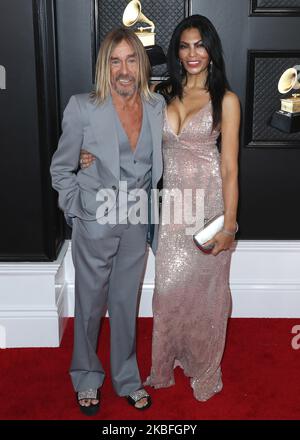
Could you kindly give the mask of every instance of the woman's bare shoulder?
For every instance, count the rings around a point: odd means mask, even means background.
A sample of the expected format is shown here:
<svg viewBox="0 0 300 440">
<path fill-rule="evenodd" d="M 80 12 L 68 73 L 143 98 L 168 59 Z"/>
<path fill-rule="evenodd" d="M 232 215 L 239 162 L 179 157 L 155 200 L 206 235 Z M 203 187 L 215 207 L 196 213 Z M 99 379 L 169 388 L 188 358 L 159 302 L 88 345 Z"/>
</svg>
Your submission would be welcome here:
<svg viewBox="0 0 300 440">
<path fill-rule="evenodd" d="M 223 98 L 223 102 L 222 103 L 223 107 L 235 107 L 240 106 L 240 102 L 238 97 L 234 92 L 227 90 Z"/>
<path fill-rule="evenodd" d="M 240 102 L 238 96 L 234 93 L 230 91 L 227 91 L 224 96 L 223 98 L 222 107 L 222 132 L 225 127 L 229 127 L 233 125 L 233 126 L 238 127 L 240 123 L 240 119 L 241 109 Z"/>
</svg>

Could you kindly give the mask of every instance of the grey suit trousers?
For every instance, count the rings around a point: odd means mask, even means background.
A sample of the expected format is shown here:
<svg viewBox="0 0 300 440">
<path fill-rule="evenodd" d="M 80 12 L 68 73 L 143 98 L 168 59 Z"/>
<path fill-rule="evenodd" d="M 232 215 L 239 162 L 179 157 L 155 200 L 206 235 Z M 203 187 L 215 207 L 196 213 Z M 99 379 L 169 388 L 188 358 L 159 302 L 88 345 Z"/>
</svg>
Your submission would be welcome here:
<svg viewBox="0 0 300 440">
<path fill-rule="evenodd" d="M 108 306 L 111 336 L 111 349 L 110 353 L 112 382 L 117 395 L 124 396 L 136 390 L 142 386 L 136 359 L 136 322 L 138 293 L 145 264 L 147 225 L 120 224 L 113 227 L 109 225 L 100 225 L 95 221 L 85 221 L 75 217 L 73 224 L 72 241 L 72 254 L 75 270 L 75 321 L 73 354 L 70 371 L 71 378 L 75 391 L 84 391 L 90 388 L 96 389 L 102 385 L 105 375 L 103 367 L 97 355 L 97 347 L 101 318 L 105 313 Z"/>
</svg>

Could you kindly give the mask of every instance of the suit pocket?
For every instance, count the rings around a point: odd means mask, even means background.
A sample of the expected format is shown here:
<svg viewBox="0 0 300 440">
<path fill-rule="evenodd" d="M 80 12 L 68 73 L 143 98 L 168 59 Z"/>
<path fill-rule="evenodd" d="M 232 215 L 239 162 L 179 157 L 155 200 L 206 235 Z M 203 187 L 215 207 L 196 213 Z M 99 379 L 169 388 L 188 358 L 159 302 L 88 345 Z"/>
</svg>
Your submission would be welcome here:
<svg viewBox="0 0 300 440">
<path fill-rule="evenodd" d="M 91 191 L 84 189 L 81 188 L 81 197 L 83 209 L 89 214 L 94 215 L 96 216 L 96 212 L 99 205 L 99 203 L 96 199 L 97 195 L 97 191 Z"/>
<path fill-rule="evenodd" d="M 97 191 L 92 191 L 82 190 L 81 194 L 83 207 L 86 212 L 91 215 L 95 216 L 95 218 L 99 218 L 107 216 L 110 211 L 115 219 L 116 211 L 115 212 L 117 200 L 118 194 L 110 188 L 104 188 L 100 187 Z"/>
</svg>

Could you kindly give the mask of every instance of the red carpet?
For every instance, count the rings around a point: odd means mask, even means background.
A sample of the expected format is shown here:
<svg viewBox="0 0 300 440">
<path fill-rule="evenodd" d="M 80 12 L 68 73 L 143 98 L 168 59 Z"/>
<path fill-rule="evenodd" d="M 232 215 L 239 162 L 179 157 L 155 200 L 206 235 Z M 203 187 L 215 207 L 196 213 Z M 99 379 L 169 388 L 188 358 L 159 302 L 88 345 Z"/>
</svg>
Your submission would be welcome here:
<svg viewBox="0 0 300 440">
<path fill-rule="evenodd" d="M 193 397 L 189 382 L 178 367 L 175 373 L 176 385 L 168 389 L 150 390 L 154 403 L 148 411 L 140 412 L 129 406 L 125 400 L 115 395 L 110 382 L 109 367 L 109 327 L 106 319 L 102 330 L 100 355 L 107 372 L 107 377 L 102 390 L 102 409 L 94 419 L 109 420 L 192 420 L 285 419 L 300 419 L 300 350 L 294 350 L 290 344 L 294 335 L 291 332 L 293 326 L 300 324 L 296 319 L 230 319 L 226 349 L 222 364 L 224 388 L 222 392 L 205 403 L 197 402 Z M 24 349 L 12 349 L 0 350 L 1 373 L 0 386 L 0 419 L 67 420 L 86 419 L 77 408 L 68 373 L 72 347 L 73 323 L 70 319 L 60 348 Z M 141 374 L 144 380 L 149 371 L 152 321 L 150 318 L 140 318 L 138 325 L 138 356 Z"/>
</svg>

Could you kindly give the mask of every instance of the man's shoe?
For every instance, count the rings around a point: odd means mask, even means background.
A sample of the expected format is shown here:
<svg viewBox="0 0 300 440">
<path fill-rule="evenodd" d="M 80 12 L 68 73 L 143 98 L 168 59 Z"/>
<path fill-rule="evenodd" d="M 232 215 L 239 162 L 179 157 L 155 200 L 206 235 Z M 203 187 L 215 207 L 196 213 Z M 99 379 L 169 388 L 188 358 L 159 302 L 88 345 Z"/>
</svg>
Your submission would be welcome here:
<svg viewBox="0 0 300 440">
<path fill-rule="evenodd" d="M 139 410 L 143 410 L 148 408 L 150 407 L 152 403 L 150 395 L 148 394 L 146 390 L 142 389 L 140 389 L 130 393 L 127 397 L 126 395 L 126 399 L 130 405 Z M 136 406 L 136 404 L 141 400 L 146 398 L 147 399 L 147 403 L 142 406 Z"/>
<path fill-rule="evenodd" d="M 92 416 L 96 414 L 99 410 L 100 406 L 100 390 L 98 389 L 89 389 L 89 390 L 81 392 L 76 392 L 77 398 L 77 402 L 79 406 L 82 413 L 88 416 Z M 87 399 L 94 400 L 98 400 L 98 403 L 94 404 L 95 403 L 90 402 L 90 405 L 86 406 L 82 405 L 80 402 L 81 400 L 85 400 Z"/>
</svg>

